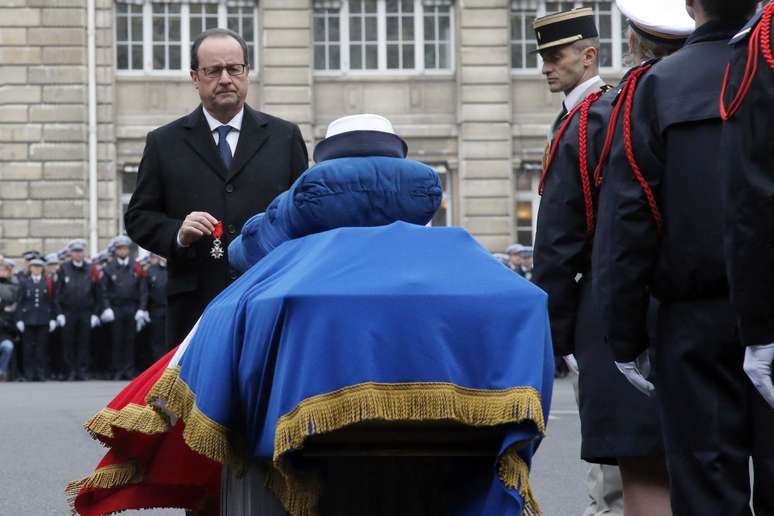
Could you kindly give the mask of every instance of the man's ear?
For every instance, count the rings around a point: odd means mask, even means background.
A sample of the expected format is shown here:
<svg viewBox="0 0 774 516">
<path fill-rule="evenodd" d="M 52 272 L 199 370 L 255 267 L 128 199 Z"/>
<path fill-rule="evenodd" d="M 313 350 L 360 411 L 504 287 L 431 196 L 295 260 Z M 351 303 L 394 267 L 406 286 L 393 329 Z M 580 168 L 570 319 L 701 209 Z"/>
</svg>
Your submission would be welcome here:
<svg viewBox="0 0 774 516">
<path fill-rule="evenodd" d="M 189 74 L 196 89 L 198 90 L 198 86 L 199 80 L 197 71 L 193 70 L 189 70 Z"/>
<path fill-rule="evenodd" d="M 589 67 L 595 64 L 598 56 L 598 49 L 594 47 L 588 47 L 583 51 L 584 57 L 584 66 Z"/>
</svg>

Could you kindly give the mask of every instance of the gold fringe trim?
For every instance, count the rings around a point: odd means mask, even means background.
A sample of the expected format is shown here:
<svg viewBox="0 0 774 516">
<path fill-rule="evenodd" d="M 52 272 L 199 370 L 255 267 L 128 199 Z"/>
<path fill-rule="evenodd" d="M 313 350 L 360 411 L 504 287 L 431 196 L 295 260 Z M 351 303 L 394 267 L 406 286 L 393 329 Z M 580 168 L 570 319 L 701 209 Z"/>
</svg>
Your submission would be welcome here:
<svg viewBox="0 0 774 516">
<path fill-rule="evenodd" d="M 101 440 L 105 438 L 114 438 L 113 428 L 120 428 L 124 430 L 149 434 L 158 434 L 167 432 L 170 428 L 169 422 L 164 414 L 147 405 L 145 406 L 131 403 L 119 410 L 108 408 L 102 409 L 85 423 L 84 428 L 96 439 Z"/>
<path fill-rule="evenodd" d="M 394 421 L 414 421 L 451 420 L 470 426 L 491 426 L 516 423 L 528 420 L 534 422 L 539 433 L 543 434 L 545 427 L 540 396 L 536 389 L 529 387 L 517 387 L 500 390 L 485 390 L 460 387 L 450 383 L 426 382 L 391 384 L 369 382 L 348 387 L 302 400 L 291 412 L 279 418 L 276 429 L 273 460 L 277 462 L 284 453 L 301 447 L 308 436 L 331 432 L 356 423 L 375 420 Z"/>
<path fill-rule="evenodd" d="M 189 387 L 179 376 L 179 367 L 167 369 L 153 387 L 146 397 L 146 402 L 150 405 L 153 401 L 161 400 L 166 404 L 166 408 L 184 421 L 183 439 L 192 450 L 222 464 L 236 462 L 237 455 L 234 451 L 234 447 L 229 443 L 229 433 L 228 429 L 208 417 L 199 410 L 195 403 L 196 397 Z"/>
<path fill-rule="evenodd" d="M 302 400 L 291 412 L 282 416 L 277 423 L 273 458 L 274 470 L 266 482 L 289 513 L 295 516 L 310 516 L 316 514 L 316 505 L 319 498 L 319 485 L 308 480 L 303 480 L 282 461 L 282 456 L 289 451 L 301 448 L 307 437 L 335 431 L 356 423 L 375 420 L 390 421 L 416 421 L 449 420 L 476 427 L 518 423 L 532 421 L 541 435 L 546 430 L 540 396 L 536 389 L 529 387 L 517 387 L 500 390 L 470 389 L 443 382 L 426 382 L 390 384 L 368 382 Z M 539 515 L 540 511 L 529 486 L 529 469 L 513 448 L 508 450 L 500 462 L 499 475 L 504 484 L 512 489 L 517 489 L 524 500 L 524 514 Z"/>
<path fill-rule="evenodd" d="M 134 461 L 125 463 L 107 466 L 98 469 L 90 475 L 82 479 L 70 482 L 65 489 L 65 495 L 74 514 L 75 512 L 74 502 L 77 496 L 80 491 L 85 488 L 92 488 L 107 489 L 119 487 L 132 483 L 138 483 L 142 481 L 143 471 L 139 464 Z"/>
<path fill-rule="evenodd" d="M 522 515 L 529 516 L 540 516 L 541 512 L 539 505 L 532 492 L 529 482 L 529 468 L 527 464 L 518 454 L 516 450 L 517 446 L 512 446 L 506 450 L 501 458 L 498 469 L 499 478 L 508 489 L 517 490 L 523 501 L 523 506 Z"/>
</svg>

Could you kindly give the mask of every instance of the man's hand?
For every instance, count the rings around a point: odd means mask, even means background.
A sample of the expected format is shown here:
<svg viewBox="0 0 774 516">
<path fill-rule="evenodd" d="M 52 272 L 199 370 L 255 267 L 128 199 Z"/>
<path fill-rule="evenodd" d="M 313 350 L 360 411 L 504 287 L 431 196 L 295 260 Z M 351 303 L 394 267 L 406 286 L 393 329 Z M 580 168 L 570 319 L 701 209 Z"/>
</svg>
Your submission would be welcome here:
<svg viewBox="0 0 774 516">
<path fill-rule="evenodd" d="M 573 354 L 569 354 L 562 357 L 564 361 L 568 367 L 570 371 L 579 376 L 579 369 L 577 361 Z"/>
<path fill-rule="evenodd" d="M 49 332 L 52 332 L 56 330 L 57 326 L 57 321 L 53 319 L 49 321 Z"/>
<path fill-rule="evenodd" d="M 210 214 L 206 212 L 191 212 L 184 220 L 178 232 L 177 237 L 178 243 L 183 247 L 188 247 L 204 236 L 211 235 L 218 220 Z"/>
<path fill-rule="evenodd" d="M 100 325 L 100 318 L 96 315 L 92 314 L 90 320 L 91 328 L 94 328 Z"/>
<path fill-rule="evenodd" d="M 647 350 L 634 361 L 623 363 L 615 362 L 617 368 L 635 388 L 647 396 L 651 396 L 655 389 L 654 385 L 646 379 L 651 370 L 650 361 Z"/>
<path fill-rule="evenodd" d="M 100 317 L 101 321 L 104 323 L 111 323 L 114 321 L 115 317 L 113 310 L 110 308 L 106 308 L 102 313 Z"/>
<path fill-rule="evenodd" d="M 23 321 L 18 321 L 16 324 L 16 326 L 18 330 L 20 333 L 24 333 L 25 327 L 25 325 Z"/>
<path fill-rule="evenodd" d="M 66 318 L 64 314 L 60 314 L 56 316 L 56 321 L 60 327 L 64 327 L 66 324 Z"/>
<path fill-rule="evenodd" d="M 746 347 L 744 362 L 744 370 L 756 388 L 767 402 L 774 410 L 774 385 L 772 377 L 772 363 L 774 360 L 774 344 L 752 346 Z"/>
</svg>

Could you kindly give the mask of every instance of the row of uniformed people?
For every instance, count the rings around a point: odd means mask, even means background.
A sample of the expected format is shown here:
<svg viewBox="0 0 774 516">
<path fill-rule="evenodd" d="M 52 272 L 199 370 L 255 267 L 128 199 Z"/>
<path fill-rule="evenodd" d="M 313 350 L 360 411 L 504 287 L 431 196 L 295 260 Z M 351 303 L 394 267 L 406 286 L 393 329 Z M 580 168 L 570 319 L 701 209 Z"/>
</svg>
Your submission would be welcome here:
<svg viewBox="0 0 774 516">
<path fill-rule="evenodd" d="M 622 477 L 625 515 L 749 515 L 774 513 L 774 387 L 770 376 L 774 351 L 774 305 L 770 287 L 774 284 L 773 219 L 774 163 L 769 126 L 772 118 L 774 58 L 770 36 L 774 6 L 768 6 L 744 27 L 759 2 L 710 0 L 616 0 L 631 26 L 629 47 L 637 63 L 616 88 L 588 88 L 578 95 L 564 90 L 576 102 L 557 119 L 541 181 L 542 198 L 537 225 L 533 280 L 548 293 L 555 353 L 578 366 L 583 460 L 600 464 L 618 464 Z M 548 54 L 595 32 L 592 12 L 574 11 L 535 22 L 538 43 L 547 63 L 555 58 Z M 721 92 L 729 60 L 733 66 L 728 94 Z M 738 110 L 739 121 L 724 124 Z"/>
<path fill-rule="evenodd" d="M 0 379 L 7 377 L 9 358 L 15 339 L 18 349 L 18 379 L 43 380 L 49 377 L 71 380 L 82 380 L 93 376 L 118 379 L 129 379 L 138 368 L 159 357 L 168 349 L 164 336 L 166 309 L 166 264 L 164 258 L 149 255 L 138 263 L 130 255 L 130 240 L 123 235 L 113 240 L 108 250 L 94 257 L 91 263 L 85 259 L 85 240 L 73 240 L 59 256 L 65 259 L 60 265 L 56 255 L 48 255 L 45 260 L 35 250 L 24 254 L 26 264 L 15 276 L 11 272 L 16 265 L 11 259 L 0 260 L 0 286 L 5 275 L 8 288 L 16 293 L 3 301 L 3 322 L 0 331 Z M 138 337 L 141 345 L 139 349 L 135 346 Z"/>
</svg>

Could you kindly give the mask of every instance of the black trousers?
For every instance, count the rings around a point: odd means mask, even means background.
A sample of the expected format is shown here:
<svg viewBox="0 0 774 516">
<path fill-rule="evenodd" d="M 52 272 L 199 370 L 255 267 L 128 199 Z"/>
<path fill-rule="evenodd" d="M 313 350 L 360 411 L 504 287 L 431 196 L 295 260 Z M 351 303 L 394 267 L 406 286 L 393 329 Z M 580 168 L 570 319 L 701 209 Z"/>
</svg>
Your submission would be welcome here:
<svg viewBox="0 0 774 516">
<path fill-rule="evenodd" d="M 49 329 L 48 325 L 30 325 L 25 327 L 23 338 L 24 345 L 23 354 L 23 368 L 24 376 L 30 380 L 45 380 L 47 373 L 48 351 L 48 337 Z"/>
<path fill-rule="evenodd" d="M 91 333 L 91 311 L 77 310 L 79 311 L 64 311 L 66 321 L 65 325 L 62 329 L 62 341 L 64 352 L 65 374 L 82 378 L 85 378 L 88 372 L 88 367 Z"/>
<path fill-rule="evenodd" d="M 152 311 L 150 315 L 151 319 L 149 331 L 150 335 L 150 346 L 152 357 L 151 356 L 152 362 L 155 362 L 171 349 L 171 347 L 166 340 L 166 320 L 165 311 L 162 310 Z"/>
<path fill-rule="evenodd" d="M 726 299 L 708 299 L 683 303 L 663 303 L 659 315 L 659 339 L 656 356 L 658 376 L 656 388 L 660 409 L 667 463 L 670 475 L 672 509 L 675 516 L 750 516 L 751 488 L 749 461 L 752 457 L 754 471 L 753 504 L 756 516 L 774 516 L 774 413 L 755 389 L 743 370 L 744 349 L 740 344 L 733 310 Z"/>
<path fill-rule="evenodd" d="M 136 309 L 128 310 L 114 309 L 115 319 L 112 323 L 112 359 L 111 368 L 114 376 L 133 377 L 135 370 L 135 366 L 134 362 L 135 352 L 136 322 L 134 318 Z"/>
</svg>

